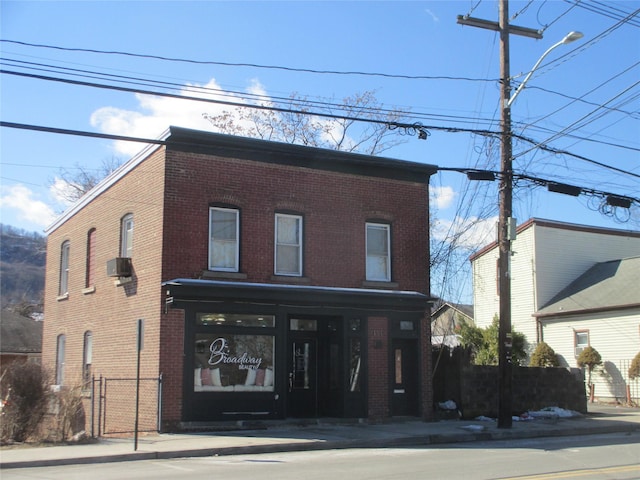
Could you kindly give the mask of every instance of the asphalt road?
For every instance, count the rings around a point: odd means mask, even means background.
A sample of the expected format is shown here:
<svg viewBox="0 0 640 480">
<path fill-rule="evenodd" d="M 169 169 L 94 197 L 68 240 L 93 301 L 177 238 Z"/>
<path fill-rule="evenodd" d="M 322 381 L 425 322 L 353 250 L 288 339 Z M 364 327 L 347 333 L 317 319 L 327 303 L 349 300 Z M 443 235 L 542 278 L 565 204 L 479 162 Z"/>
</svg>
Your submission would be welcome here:
<svg viewBox="0 0 640 480">
<path fill-rule="evenodd" d="M 227 480 L 328 480 L 386 480 L 395 479 L 410 480 L 423 478 L 448 480 L 519 479 L 593 479 L 597 478 L 634 479 L 640 478 L 640 432 L 628 434 L 618 434 L 521 440 L 508 442 L 496 441 L 423 448 L 354 449 L 250 455 L 152 460 L 118 463 L 14 469 L 2 471 L 2 480 L 165 480 L 180 478 L 221 478 Z"/>
</svg>

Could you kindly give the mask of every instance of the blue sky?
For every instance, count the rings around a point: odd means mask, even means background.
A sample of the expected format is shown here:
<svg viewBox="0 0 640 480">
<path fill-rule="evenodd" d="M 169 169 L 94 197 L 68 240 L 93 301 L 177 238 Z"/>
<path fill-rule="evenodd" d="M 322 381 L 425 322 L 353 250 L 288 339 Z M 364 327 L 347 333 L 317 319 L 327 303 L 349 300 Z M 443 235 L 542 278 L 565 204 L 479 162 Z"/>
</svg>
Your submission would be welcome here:
<svg viewBox="0 0 640 480">
<path fill-rule="evenodd" d="M 410 115 L 432 128 L 426 141 L 407 135 L 404 143 L 385 152 L 383 156 L 452 167 L 499 169 L 498 140 L 443 128 L 499 130 L 499 38 L 497 32 L 456 24 L 457 14 L 498 21 L 498 1 L 297 1 L 293 2 L 139 1 L 0 1 L 3 70 L 60 76 L 25 66 L 27 62 L 241 92 L 257 92 L 272 97 L 285 97 L 294 92 L 318 101 L 332 101 L 370 90 L 385 107 L 410 109 Z M 640 197 L 640 74 L 640 1 L 556 1 L 509 2 L 513 24 L 544 31 L 542 40 L 511 35 L 510 70 L 516 86 L 545 51 L 571 31 L 582 31 L 584 39 L 553 49 L 511 107 L 515 133 L 535 140 L 534 144 L 514 141 L 514 170 L 528 175 L 636 198 Z M 222 107 L 40 80 L 5 73 L 0 76 L 0 116 L 3 121 L 42 126 L 157 139 L 170 124 L 211 131 L 212 127 L 201 113 L 218 114 Z M 2 127 L 0 131 L 0 222 L 41 233 L 65 207 L 50 187 L 62 169 L 80 164 L 92 170 L 113 156 L 126 161 L 141 145 Z M 432 202 L 440 233 L 478 216 L 487 217 L 465 239 L 470 247 L 491 241 L 497 213 L 497 185 L 470 185 L 464 175 L 443 171 L 432 179 Z M 636 203 L 634 221 L 625 221 L 629 212 L 619 209 L 614 216 L 601 213 L 599 196 L 567 197 L 524 183 L 515 186 L 514 216 L 521 222 L 533 217 L 630 230 L 640 229 Z M 170 61 L 124 55 L 70 51 L 84 49 L 214 62 L 209 64 Z M 374 73 L 387 75 L 343 75 L 300 72 L 294 69 Z M 538 142 L 573 155 L 531 149 Z M 220 63 L 289 67 L 284 69 L 224 65 Z M 67 50 L 31 46 L 23 43 L 61 47 Z"/>
</svg>

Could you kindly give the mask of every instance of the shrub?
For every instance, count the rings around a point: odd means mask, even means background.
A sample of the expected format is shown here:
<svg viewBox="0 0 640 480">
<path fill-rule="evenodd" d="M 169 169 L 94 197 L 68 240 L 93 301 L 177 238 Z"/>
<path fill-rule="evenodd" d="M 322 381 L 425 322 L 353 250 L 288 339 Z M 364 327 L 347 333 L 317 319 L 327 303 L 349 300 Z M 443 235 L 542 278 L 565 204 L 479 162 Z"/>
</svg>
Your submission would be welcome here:
<svg viewBox="0 0 640 480">
<path fill-rule="evenodd" d="M 462 346 L 471 350 L 473 363 L 477 365 L 499 365 L 499 320 L 496 315 L 490 325 L 484 329 L 462 322 L 459 329 L 459 335 Z M 512 349 L 511 354 L 513 365 L 521 365 L 522 361 L 526 358 L 526 340 L 524 334 L 512 330 Z"/>
<path fill-rule="evenodd" d="M 556 353 L 549 345 L 544 342 L 539 342 L 531 356 L 530 363 L 529 365 L 533 367 L 555 367 L 559 366 L 559 364 Z"/>
<path fill-rule="evenodd" d="M 629 374 L 629 379 L 634 380 L 632 379 L 640 378 L 640 351 L 634 358 L 629 369 L 628 376 Z"/>
<path fill-rule="evenodd" d="M 577 358 L 577 365 L 580 367 L 586 367 L 588 374 L 588 384 L 591 385 L 591 378 L 593 370 L 596 366 L 601 365 L 602 363 L 601 355 L 597 351 L 597 350 L 590 346 L 584 348 Z"/>
<path fill-rule="evenodd" d="M 78 385 L 71 387 L 63 387 L 55 396 L 55 403 L 57 412 L 56 417 L 56 440 L 61 441 L 66 441 L 83 427 L 85 422 L 83 404 L 82 385 Z"/>
<path fill-rule="evenodd" d="M 49 384 L 49 375 L 39 364 L 27 362 L 16 362 L 9 366 L 2 378 L 2 397 L 3 401 L 1 429 L 2 441 L 24 442 L 36 433 L 42 421 L 48 410 L 49 401 L 51 394 Z"/>
</svg>

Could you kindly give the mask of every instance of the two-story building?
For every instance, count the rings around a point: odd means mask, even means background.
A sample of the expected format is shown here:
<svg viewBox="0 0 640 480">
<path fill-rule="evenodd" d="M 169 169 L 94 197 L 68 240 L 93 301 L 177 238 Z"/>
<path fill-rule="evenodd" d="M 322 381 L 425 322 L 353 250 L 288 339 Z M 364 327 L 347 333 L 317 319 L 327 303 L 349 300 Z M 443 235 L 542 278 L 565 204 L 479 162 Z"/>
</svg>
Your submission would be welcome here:
<svg viewBox="0 0 640 480">
<path fill-rule="evenodd" d="M 640 344 L 640 333 L 637 259 L 640 255 L 640 231 L 603 228 L 533 218 L 518 227 L 516 239 L 512 242 L 511 273 L 511 321 L 513 329 L 525 334 L 531 352 L 539 342 L 544 341 L 554 349 L 562 366 L 576 367 L 578 355 L 585 346 L 593 346 L 603 358 L 603 369 L 598 371 L 596 393 L 601 397 L 624 398 L 628 367 Z M 499 311 L 499 303 L 497 267 L 498 249 L 495 242 L 472 256 L 474 291 L 474 319 L 477 326 L 483 328 L 488 326 Z"/>
<path fill-rule="evenodd" d="M 54 368 L 57 385 L 87 383 L 91 377 L 136 379 L 139 360 L 140 377 L 163 378 L 159 398 L 142 397 L 140 412 L 152 412 L 158 403 L 163 430 L 176 430 L 197 422 L 302 417 L 338 417 L 380 420 L 397 414 L 432 418 L 429 310 L 430 306 L 428 182 L 436 167 L 424 164 L 171 127 L 168 135 L 114 172 L 63 215 L 48 230 L 43 363 Z M 109 402 L 108 412 L 129 409 Z"/>
</svg>

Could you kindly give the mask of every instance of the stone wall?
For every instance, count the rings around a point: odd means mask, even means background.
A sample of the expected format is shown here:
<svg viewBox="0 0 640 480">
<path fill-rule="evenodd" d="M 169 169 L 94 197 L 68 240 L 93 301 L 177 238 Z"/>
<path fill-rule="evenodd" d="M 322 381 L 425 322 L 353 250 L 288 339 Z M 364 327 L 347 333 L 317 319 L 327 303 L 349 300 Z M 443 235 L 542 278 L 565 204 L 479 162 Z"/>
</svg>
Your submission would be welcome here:
<svg viewBox="0 0 640 480">
<path fill-rule="evenodd" d="M 514 416 L 524 412 L 554 406 L 583 413 L 587 413 L 587 400 L 585 393 L 584 377 L 581 369 L 572 368 L 513 367 L 512 393 L 513 397 L 512 403 Z M 464 418 L 473 418 L 480 415 L 496 418 L 498 413 L 498 366 L 478 366 L 472 365 L 463 367 L 460 371 L 460 398 L 456 401 Z"/>
</svg>

